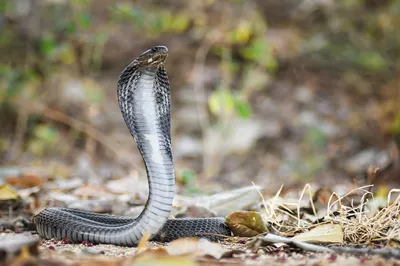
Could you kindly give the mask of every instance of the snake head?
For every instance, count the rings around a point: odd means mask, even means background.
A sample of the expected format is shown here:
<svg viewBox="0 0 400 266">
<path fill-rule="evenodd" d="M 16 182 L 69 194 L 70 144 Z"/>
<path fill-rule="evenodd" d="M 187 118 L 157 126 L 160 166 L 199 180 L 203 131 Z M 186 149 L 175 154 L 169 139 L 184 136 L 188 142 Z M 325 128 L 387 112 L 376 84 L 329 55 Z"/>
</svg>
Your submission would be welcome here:
<svg viewBox="0 0 400 266">
<path fill-rule="evenodd" d="M 136 60 L 138 64 L 139 67 L 144 68 L 156 68 L 165 62 L 166 59 L 168 55 L 168 50 L 166 46 L 154 46 L 154 47 L 146 51 L 139 56 Z"/>
</svg>

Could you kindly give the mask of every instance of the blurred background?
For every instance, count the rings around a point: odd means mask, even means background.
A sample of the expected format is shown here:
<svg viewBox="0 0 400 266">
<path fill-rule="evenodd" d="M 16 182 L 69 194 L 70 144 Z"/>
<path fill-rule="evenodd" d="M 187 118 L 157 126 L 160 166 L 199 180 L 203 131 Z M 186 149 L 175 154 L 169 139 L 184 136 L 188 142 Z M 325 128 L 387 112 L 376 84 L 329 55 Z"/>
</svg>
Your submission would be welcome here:
<svg viewBox="0 0 400 266">
<path fill-rule="evenodd" d="M 359 186 L 372 183 L 398 185 L 400 181 L 400 162 L 398 149 L 400 142 L 400 0 L 198 0 L 194 1 L 172 0 L 163 1 L 59 0 L 2 0 L 0 6 L 0 165 L 0 178 L 24 172 L 38 172 L 42 176 L 82 177 L 89 184 L 117 178 L 135 169 L 144 172 L 141 158 L 122 118 L 116 101 L 116 81 L 121 70 L 141 53 L 155 45 L 166 45 L 170 51 L 166 66 L 171 85 L 173 144 L 178 182 L 187 194 L 215 191 L 257 184 L 275 192 L 284 182 L 286 190 L 309 182 L 324 186 L 339 184 Z"/>
</svg>

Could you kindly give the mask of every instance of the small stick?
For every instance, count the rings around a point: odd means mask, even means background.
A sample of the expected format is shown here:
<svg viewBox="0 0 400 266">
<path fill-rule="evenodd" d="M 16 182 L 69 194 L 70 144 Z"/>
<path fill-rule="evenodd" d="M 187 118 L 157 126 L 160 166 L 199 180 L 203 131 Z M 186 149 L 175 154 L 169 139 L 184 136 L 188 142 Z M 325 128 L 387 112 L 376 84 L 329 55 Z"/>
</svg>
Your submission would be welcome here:
<svg viewBox="0 0 400 266">
<path fill-rule="evenodd" d="M 45 117 L 62 123 L 68 125 L 73 128 L 79 131 L 83 132 L 103 145 L 116 155 L 118 155 L 119 145 L 116 143 L 111 143 L 106 135 L 103 134 L 95 128 L 87 123 L 82 122 L 61 112 L 50 108 L 42 104 L 36 104 L 32 107 L 34 112 L 39 113 Z"/>
</svg>

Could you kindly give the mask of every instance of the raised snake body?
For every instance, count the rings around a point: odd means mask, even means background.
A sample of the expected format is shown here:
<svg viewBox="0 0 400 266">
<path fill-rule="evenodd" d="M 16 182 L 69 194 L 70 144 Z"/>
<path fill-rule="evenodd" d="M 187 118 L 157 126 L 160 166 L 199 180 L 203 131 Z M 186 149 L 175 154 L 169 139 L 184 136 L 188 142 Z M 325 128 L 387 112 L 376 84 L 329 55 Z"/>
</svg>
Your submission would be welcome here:
<svg viewBox="0 0 400 266">
<path fill-rule="evenodd" d="M 40 236 L 47 239 L 53 238 L 60 239 L 67 238 L 75 242 L 87 241 L 93 243 L 103 243 L 130 246 L 136 245 L 145 233 L 149 232 L 154 241 L 169 241 L 182 237 L 204 236 L 212 240 L 218 239 L 217 235 L 230 235 L 230 231 L 224 222 L 224 218 L 202 218 L 168 219 L 172 207 L 172 203 L 175 192 L 175 182 L 174 165 L 171 146 L 170 125 L 170 88 L 167 74 L 164 65 L 169 50 L 164 46 L 156 46 L 142 54 L 123 70 L 118 80 L 117 91 L 119 105 L 125 122 L 135 140 L 144 162 L 147 174 L 149 187 L 149 196 L 145 208 L 138 217 L 126 217 L 103 214 L 97 214 L 64 208 L 47 208 L 34 217 L 34 222 Z"/>
</svg>

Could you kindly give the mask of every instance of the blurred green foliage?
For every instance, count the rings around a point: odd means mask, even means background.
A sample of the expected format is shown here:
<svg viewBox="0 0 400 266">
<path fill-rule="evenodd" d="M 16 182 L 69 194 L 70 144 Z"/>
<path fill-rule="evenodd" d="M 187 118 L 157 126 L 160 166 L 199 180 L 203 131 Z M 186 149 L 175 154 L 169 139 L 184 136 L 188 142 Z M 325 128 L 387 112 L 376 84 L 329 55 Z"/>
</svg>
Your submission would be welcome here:
<svg viewBox="0 0 400 266">
<path fill-rule="evenodd" d="M 34 97 L 35 91 L 35 84 L 39 84 L 39 79 L 37 74 L 31 69 L 27 68 L 23 68 L 19 69 L 13 68 L 7 65 L 0 65 L 0 74 L 2 77 L 1 83 L 1 87 L 3 88 L 0 92 L 0 103 L 7 102 L 17 99 L 20 97 Z"/>
<path fill-rule="evenodd" d="M 197 177 L 196 173 L 191 170 L 185 169 L 187 170 L 182 171 L 182 172 L 178 177 L 178 182 L 179 182 L 184 186 L 183 190 L 183 194 L 187 195 L 192 196 L 196 194 L 200 194 L 201 192 L 200 188 L 197 185 Z"/>
<path fill-rule="evenodd" d="M 69 1 L 44 1 L 32 11 L 41 27 L 31 32 L 22 30 L 27 22 L 20 17 L 16 1 L 0 1 L 0 44 L 2 51 L 0 66 L 0 106 L 6 102 L 20 112 L 22 106 L 32 105 L 36 102 L 46 102 L 48 94 L 44 85 L 55 75 L 66 73 L 88 77 L 97 77 L 113 67 L 104 64 L 105 48 L 114 32 L 126 27 L 134 29 L 137 34 L 132 45 L 178 38 L 186 39 L 182 46 L 195 56 L 198 49 L 210 45 L 205 56 L 216 61 L 221 78 L 206 94 L 208 98 L 207 107 L 211 118 L 207 126 L 226 124 L 233 118 L 250 119 L 254 111 L 250 103 L 252 95 L 267 87 L 272 76 L 278 72 L 283 64 L 299 58 L 305 64 L 311 64 L 313 69 L 328 69 L 343 72 L 350 71 L 361 77 L 368 76 L 378 79 L 400 69 L 400 37 L 398 26 L 400 22 L 400 0 L 390 0 L 382 2 L 376 7 L 369 7 L 373 1 L 357 0 L 338 0 L 333 7 L 322 8 L 314 13 L 320 12 L 321 19 L 305 26 L 293 22 L 286 24 L 288 29 L 296 28 L 298 35 L 291 55 L 283 55 L 278 52 L 275 44 L 267 33 L 269 17 L 256 5 L 243 0 L 209 1 L 196 1 L 192 4 L 153 1 L 140 3 L 132 1 L 114 1 L 73 0 Z M 28 116 L 29 125 L 23 135 L 27 137 L 27 150 L 35 154 L 44 154 L 61 139 L 62 133 L 60 128 L 41 118 Z M 311 127 L 301 142 L 310 147 L 310 157 L 301 162 L 294 162 L 292 168 L 304 176 L 315 174 L 325 164 L 325 158 L 319 157 L 320 148 L 326 144 L 327 140 L 323 133 Z M 106 98 L 94 82 L 83 82 L 82 88 L 88 106 L 100 106 Z M 400 138 L 400 113 L 393 107 L 386 116 L 388 126 L 386 130 Z M 0 134 L 0 152 L 10 148 L 10 141 Z M 190 187 L 194 178 L 190 173 L 184 173 L 182 181 Z"/>
<path fill-rule="evenodd" d="M 50 151 L 60 138 L 59 134 L 56 128 L 53 126 L 45 124 L 37 124 L 33 129 L 33 135 L 31 139 L 29 141 L 27 145 L 27 149 L 28 151 L 34 153 L 32 154 L 42 155 L 45 153 Z"/>
<path fill-rule="evenodd" d="M 390 124 L 390 129 L 391 133 L 395 136 L 397 142 L 400 143 L 400 112 L 398 112 L 391 125 Z"/>
<path fill-rule="evenodd" d="M 272 48 L 268 41 L 265 39 L 255 39 L 247 46 L 243 48 L 242 53 L 244 57 L 244 58 L 249 60 L 254 61 L 265 67 L 266 69 L 270 71 L 274 71 L 276 70 L 278 66 L 275 58 L 272 52 Z"/>
<path fill-rule="evenodd" d="M 155 8 L 150 12 L 137 7 L 132 3 L 125 2 L 123 3 L 117 3 L 115 6 L 111 7 L 111 16 L 114 22 L 119 23 L 129 23 L 141 29 L 144 35 L 148 35 L 149 38 L 158 36 L 163 33 L 182 33 L 188 28 L 190 21 L 190 14 L 183 12 L 174 12 L 170 10 L 164 10 Z"/>
<path fill-rule="evenodd" d="M 322 170 L 327 163 L 327 157 L 323 151 L 327 143 L 328 139 L 326 135 L 319 128 L 315 127 L 308 127 L 300 143 L 301 143 L 304 150 L 305 155 L 299 160 L 292 161 L 288 161 L 288 165 L 291 172 L 294 177 L 305 180 L 310 179 L 320 171 Z"/>
<path fill-rule="evenodd" d="M 32 35 L 30 47 L 22 47 L 28 54 L 23 63 L 11 63 L 17 66 L 1 65 L 2 81 L 6 90 L 1 93 L 0 103 L 13 98 L 12 105 L 18 106 L 20 98 L 38 99 L 45 93 L 39 85 L 56 73 L 79 69 L 85 74 L 99 72 L 104 51 L 104 44 L 108 41 L 109 35 L 115 27 L 123 24 L 130 25 L 140 32 L 141 38 L 155 39 L 166 33 L 181 34 L 195 27 L 193 38 L 198 41 L 205 39 L 214 39 L 213 52 L 218 56 L 222 56 L 221 51 L 228 49 L 230 54 L 234 50 L 233 46 L 238 45 L 244 60 L 244 65 L 236 59 L 221 60 L 221 68 L 223 72 L 230 72 L 231 76 L 239 73 L 240 68 L 259 65 L 272 72 L 276 70 L 277 64 L 268 41 L 264 36 L 266 25 L 260 16 L 250 17 L 251 13 L 243 16 L 238 23 L 235 19 L 225 21 L 217 26 L 200 13 L 192 13 L 185 9 L 173 9 L 166 6 L 146 5 L 138 5 L 129 1 L 119 1 L 107 6 L 107 15 L 102 23 L 96 23 L 93 11 L 97 1 L 83 0 L 74 0 L 63 3 L 47 3 L 40 6 L 40 15 L 38 19 L 47 24 L 40 32 Z M 216 118 L 216 123 L 234 115 L 245 119 L 250 117 L 252 112 L 248 100 L 249 95 L 244 94 L 237 86 L 232 86 L 232 82 L 221 81 L 221 86 L 211 93 L 209 100 L 210 111 Z M 19 42 L 19 37 L 14 28 L 6 27 L 1 39 L 1 46 L 13 50 L 15 43 Z M 42 139 L 44 147 L 48 138 L 38 137 L 37 132 L 43 132 L 43 126 L 38 120 L 37 130 L 34 126 L 29 147 L 30 152 L 43 153 L 38 147 Z M 18 12 L 16 2 L 11 1 L 1 6 L 1 15 L 11 17 Z M 105 98 L 94 90 L 87 90 L 85 89 L 88 103 L 100 103 Z M 224 5 L 241 4 L 239 0 L 237 3 L 224 3 Z M 213 5 L 211 2 L 204 5 Z"/>
<path fill-rule="evenodd" d="M 249 104 L 242 98 L 238 94 L 232 93 L 228 90 L 221 88 L 217 88 L 210 96 L 208 101 L 210 110 L 214 115 L 221 116 L 232 116 L 234 112 L 241 118 L 245 119 L 251 117 L 251 108 Z"/>
</svg>

